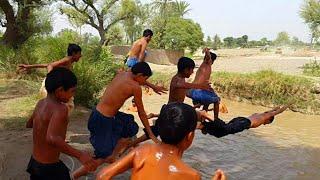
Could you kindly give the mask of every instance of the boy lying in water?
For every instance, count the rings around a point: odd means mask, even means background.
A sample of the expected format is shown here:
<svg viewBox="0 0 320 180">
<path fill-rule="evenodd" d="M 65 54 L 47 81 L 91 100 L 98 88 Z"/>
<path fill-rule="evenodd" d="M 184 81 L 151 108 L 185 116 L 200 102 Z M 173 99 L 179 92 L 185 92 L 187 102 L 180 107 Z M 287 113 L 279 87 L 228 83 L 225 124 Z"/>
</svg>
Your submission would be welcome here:
<svg viewBox="0 0 320 180">
<path fill-rule="evenodd" d="M 118 161 L 106 167 L 100 171 L 97 177 L 98 180 L 107 180 L 129 169 L 132 169 L 131 179 L 136 180 L 153 179 L 153 180 L 176 179 L 180 179 L 197 180 L 201 179 L 199 172 L 185 164 L 182 160 L 182 156 L 185 150 L 189 148 L 193 140 L 197 123 L 197 114 L 193 107 L 183 103 L 171 103 L 162 107 L 157 123 L 159 127 L 159 133 L 163 143 L 157 144 L 144 144 L 135 149 Z M 217 170 L 212 179 L 215 180 L 225 180 L 226 178 L 223 171 Z"/>
</svg>

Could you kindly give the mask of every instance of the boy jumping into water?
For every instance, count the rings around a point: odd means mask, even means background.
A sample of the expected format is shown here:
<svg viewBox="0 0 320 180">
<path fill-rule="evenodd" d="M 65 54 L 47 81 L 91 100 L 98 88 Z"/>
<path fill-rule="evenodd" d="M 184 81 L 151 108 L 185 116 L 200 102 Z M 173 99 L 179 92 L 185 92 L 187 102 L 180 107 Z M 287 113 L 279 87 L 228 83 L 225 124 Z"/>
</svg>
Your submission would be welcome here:
<svg viewBox="0 0 320 180">
<path fill-rule="evenodd" d="M 114 161 L 130 144 L 130 138 L 136 135 L 139 128 L 134 119 L 133 115 L 124 113 L 119 111 L 127 99 L 133 96 L 137 107 L 139 116 L 145 128 L 145 130 L 148 135 L 154 142 L 158 143 L 159 141 L 151 130 L 144 108 L 142 100 L 142 91 L 140 86 L 145 84 L 147 79 L 153 74 L 149 66 L 146 62 L 139 62 L 132 67 L 131 71 L 125 72 L 119 72 L 107 87 L 100 101 L 96 107 L 92 112 L 88 122 L 88 128 L 90 132 L 90 141 L 95 150 L 96 163 L 100 165 L 105 162 L 109 163 Z M 73 173 L 74 178 L 77 178 L 90 172 L 85 167 L 81 167 Z"/>
<path fill-rule="evenodd" d="M 196 105 L 203 105 L 203 110 L 207 111 L 210 104 L 214 104 L 214 119 L 218 118 L 219 111 L 219 107 L 220 99 L 214 91 L 210 91 L 199 89 L 191 89 L 189 90 L 188 90 L 186 95 L 193 100 L 193 104 Z M 205 82 L 209 82 L 212 70 L 211 67 L 217 57 L 216 54 L 210 52 L 208 48 L 206 48 L 202 51 L 206 54 L 203 61 L 196 73 L 195 79 L 194 79 L 193 83 L 200 84 Z"/>
<path fill-rule="evenodd" d="M 67 56 L 57 61 L 51 62 L 53 63 L 43 64 L 37 64 L 33 65 L 21 64 L 17 67 L 19 67 L 19 71 L 28 71 L 29 69 L 38 68 L 47 68 L 48 73 L 54 68 L 59 67 L 63 67 L 67 69 L 72 70 L 72 68 L 73 64 L 79 61 L 82 55 L 81 54 L 81 48 L 79 45 L 73 44 L 69 44 L 68 48 L 67 49 Z M 73 103 L 74 97 L 71 97 L 69 101 L 66 103 L 68 107 L 68 113 L 70 114 L 74 107 L 74 101 Z M 40 89 L 40 93 L 42 97 L 46 97 L 47 96 L 47 92 L 45 86 L 45 78 L 42 83 L 42 85 Z"/>
<path fill-rule="evenodd" d="M 150 179 L 155 180 L 176 179 L 197 180 L 201 179 L 199 172 L 192 168 L 182 161 L 182 157 L 185 150 L 186 150 L 191 146 L 195 133 L 197 122 L 197 115 L 195 110 L 191 106 L 181 103 L 171 103 L 173 104 L 164 105 L 161 110 L 159 117 L 157 121 L 159 126 L 159 131 L 162 142 L 158 144 L 145 144 L 138 147 L 133 150 L 127 155 L 118 161 L 106 167 L 100 171 L 97 177 L 97 180 L 108 180 L 117 175 L 129 169 L 132 169 L 131 178 L 133 180 Z M 217 170 L 212 180 L 225 180 L 226 178 L 223 171 Z"/>
<path fill-rule="evenodd" d="M 30 179 L 62 180 L 66 180 L 70 179 L 69 170 L 62 161 L 59 160 L 60 153 L 64 153 L 68 155 L 76 158 L 89 169 L 94 169 L 95 165 L 93 160 L 89 154 L 85 152 L 82 152 L 72 147 L 65 142 L 66 133 L 68 124 L 68 110 L 65 104 L 74 94 L 75 92 L 77 81 L 76 77 L 70 70 L 63 68 L 55 68 L 47 74 L 45 82 L 45 87 L 48 93 L 46 98 L 40 100 L 37 104 L 31 117 L 28 121 L 26 125 L 27 128 L 33 128 L 33 151 L 27 170 L 30 174 Z"/>
<path fill-rule="evenodd" d="M 140 62 L 144 62 L 145 60 L 146 54 L 147 56 L 146 48 L 148 44 L 151 40 L 153 35 L 153 33 L 150 29 L 146 29 L 143 33 L 143 37 L 138 40 L 134 42 L 129 52 L 126 64 L 129 68 L 132 68 L 136 63 Z"/>
</svg>

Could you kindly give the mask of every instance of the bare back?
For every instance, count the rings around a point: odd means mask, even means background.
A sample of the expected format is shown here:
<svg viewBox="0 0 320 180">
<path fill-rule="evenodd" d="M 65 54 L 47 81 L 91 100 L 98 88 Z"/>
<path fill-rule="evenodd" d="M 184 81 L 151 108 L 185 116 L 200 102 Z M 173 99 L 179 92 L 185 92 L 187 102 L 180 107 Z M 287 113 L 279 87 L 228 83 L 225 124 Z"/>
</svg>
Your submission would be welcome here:
<svg viewBox="0 0 320 180">
<path fill-rule="evenodd" d="M 143 50 L 142 47 L 147 45 L 147 41 L 143 38 L 140 39 L 134 42 L 130 50 L 130 52 L 129 57 L 132 58 L 139 58 L 139 56 L 142 50 Z"/>
<path fill-rule="evenodd" d="M 140 85 L 135 81 L 133 80 L 131 76 L 132 72 L 119 72 L 112 81 L 107 87 L 102 97 L 102 98 L 97 106 L 97 110 L 105 116 L 109 117 L 113 117 L 123 105 L 127 99 L 133 96 L 134 90 L 135 88 L 139 88 L 141 89 Z"/>
<path fill-rule="evenodd" d="M 160 180 L 165 179 L 172 180 L 179 179 L 198 180 L 201 178 L 198 172 L 186 165 L 180 158 L 175 155 L 173 155 L 171 150 L 167 148 L 160 144 L 146 144 L 136 150 L 133 161 L 133 166 L 131 180 L 140 180 L 149 179 Z"/>
<path fill-rule="evenodd" d="M 185 96 L 186 98 L 186 93 L 188 89 L 178 88 L 177 85 L 180 82 L 185 82 L 185 79 L 180 77 L 177 75 L 175 75 L 172 79 L 170 84 L 169 99 L 168 103 L 175 102 L 184 102 Z"/>
<path fill-rule="evenodd" d="M 200 66 L 196 73 L 195 79 L 194 79 L 193 83 L 200 84 L 206 82 L 208 82 L 210 80 L 211 72 L 212 72 L 211 65 L 207 64 L 208 63 L 203 62 Z"/>
<path fill-rule="evenodd" d="M 33 156 L 38 162 L 43 163 L 55 163 L 59 161 L 60 150 L 56 147 L 52 145 L 47 141 L 47 137 L 48 129 L 50 123 L 56 119 L 52 118 L 55 114 L 63 112 L 67 112 L 67 108 L 64 104 L 60 103 L 55 103 L 51 101 L 46 98 L 39 101 L 34 111 L 33 118 Z M 65 123 L 59 126 L 59 135 L 65 140 L 68 121 L 67 119 L 67 115 L 66 113 Z"/>
</svg>

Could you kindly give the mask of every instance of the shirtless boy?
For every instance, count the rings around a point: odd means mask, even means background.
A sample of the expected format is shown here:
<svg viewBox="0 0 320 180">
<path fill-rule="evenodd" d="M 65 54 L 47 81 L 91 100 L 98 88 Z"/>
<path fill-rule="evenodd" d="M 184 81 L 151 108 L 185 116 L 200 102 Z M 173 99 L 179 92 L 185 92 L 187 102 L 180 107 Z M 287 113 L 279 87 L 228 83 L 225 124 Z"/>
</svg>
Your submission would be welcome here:
<svg viewBox="0 0 320 180">
<path fill-rule="evenodd" d="M 54 68 L 59 67 L 63 67 L 67 69 L 72 70 L 73 63 L 75 63 L 79 61 L 82 55 L 81 54 L 81 48 L 79 45 L 73 44 L 69 44 L 67 51 L 67 56 L 57 61 L 51 62 L 53 63 L 43 64 L 37 64 L 33 65 L 21 64 L 17 67 L 19 67 L 19 71 L 28 71 L 29 69 L 38 68 L 47 68 L 48 73 L 49 72 Z M 74 101 L 73 103 L 74 98 L 72 96 L 69 101 L 66 103 L 68 107 L 68 113 L 70 114 L 74 107 Z M 45 88 L 45 78 L 42 83 L 42 85 L 40 89 L 40 94 L 43 96 L 41 97 L 45 97 L 47 96 L 47 92 Z"/>
<path fill-rule="evenodd" d="M 136 63 L 145 61 L 146 54 L 146 48 L 149 42 L 150 42 L 153 35 L 153 33 L 150 29 L 146 29 L 143 33 L 143 37 L 138 40 L 134 42 L 129 53 L 128 59 L 127 59 L 126 63 L 129 68 L 132 68 Z"/>
<path fill-rule="evenodd" d="M 117 175 L 129 169 L 132 169 L 131 178 L 133 180 L 138 180 L 151 179 L 156 180 L 173 179 L 201 180 L 200 173 L 183 162 L 182 158 L 184 151 L 191 146 L 194 136 L 197 123 L 197 115 L 193 107 L 182 103 L 171 103 L 162 107 L 158 120 L 161 140 L 162 138 L 162 143 L 158 144 L 144 144 L 135 149 L 118 161 L 106 167 L 100 171 L 97 177 L 98 180 L 108 180 Z M 225 180 L 226 178 L 222 170 L 218 170 L 212 180 Z"/>
<path fill-rule="evenodd" d="M 208 110 L 208 108 L 210 104 L 214 104 L 214 118 L 217 119 L 218 117 L 219 111 L 219 107 L 220 99 L 214 91 L 210 91 L 198 89 L 191 89 L 187 91 L 187 96 L 193 100 L 193 104 L 196 105 L 203 105 L 203 110 Z M 216 58 L 216 54 L 210 52 L 208 48 L 205 48 L 203 52 L 205 53 L 205 56 L 203 61 L 196 73 L 195 79 L 194 79 L 193 83 L 200 84 L 205 82 L 209 82 L 212 70 L 211 67 Z"/>
<path fill-rule="evenodd" d="M 75 93 L 77 81 L 76 77 L 70 70 L 63 68 L 55 68 L 47 74 L 45 85 L 48 94 L 46 98 L 42 99 L 38 102 L 32 115 L 25 126 L 28 128 L 33 128 L 33 152 L 27 170 L 30 174 L 30 179 L 66 180 L 70 179 L 69 170 L 62 161 L 59 160 L 60 153 L 64 153 L 68 155 L 76 158 L 89 169 L 93 169 L 95 167 L 94 162 L 88 153 L 77 150 L 66 143 L 65 140 L 68 122 L 68 110 L 65 104 Z"/>
<path fill-rule="evenodd" d="M 146 62 L 139 62 L 132 67 L 131 71 L 125 72 L 119 72 L 108 86 L 105 91 L 100 101 L 96 107 L 92 112 L 88 121 L 88 128 L 90 132 L 90 141 L 95 150 L 96 163 L 100 165 L 105 162 L 109 163 L 114 161 L 130 144 L 130 138 L 136 135 L 139 128 L 134 119 L 133 115 L 124 113 L 119 111 L 127 99 L 133 96 L 137 107 L 139 116 L 145 128 L 146 132 L 154 142 L 158 143 L 159 141 L 151 130 L 142 100 L 142 91 L 140 86 L 145 84 L 146 80 L 153 74 L 149 66 Z M 73 173 L 74 178 L 77 178 L 88 173 L 88 169 L 81 167 Z"/>
</svg>

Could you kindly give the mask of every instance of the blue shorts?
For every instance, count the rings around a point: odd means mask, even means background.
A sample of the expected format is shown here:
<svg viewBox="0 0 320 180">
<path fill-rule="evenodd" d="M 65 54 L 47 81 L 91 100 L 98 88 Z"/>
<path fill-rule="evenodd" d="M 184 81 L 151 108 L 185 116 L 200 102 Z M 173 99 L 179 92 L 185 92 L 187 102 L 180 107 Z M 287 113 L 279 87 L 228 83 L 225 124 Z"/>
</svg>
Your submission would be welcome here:
<svg viewBox="0 0 320 180">
<path fill-rule="evenodd" d="M 198 104 L 200 103 L 202 105 L 209 105 L 215 103 L 220 102 L 220 97 L 218 97 L 216 93 L 211 91 L 204 90 L 198 89 L 192 89 L 188 91 L 188 97 L 190 97 L 193 101 L 194 104 Z"/>
<path fill-rule="evenodd" d="M 128 58 L 126 64 L 129 68 L 131 68 L 136 64 L 139 62 L 138 58 Z"/>
<path fill-rule="evenodd" d="M 119 112 L 113 117 L 107 117 L 103 115 L 98 111 L 94 108 L 89 118 L 88 123 L 88 128 L 90 132 L 90 142 L 94 148 L 95 158 L 105 158 L 110 155 L 111 155 L 117 143 L 120 138 L 127 138 L 135 136 L 138 132 L 139 128 L 137 124 L 134 120 L 134 116 L 130 114 L 122 113 L 124 112 Z"/>
</svg>

